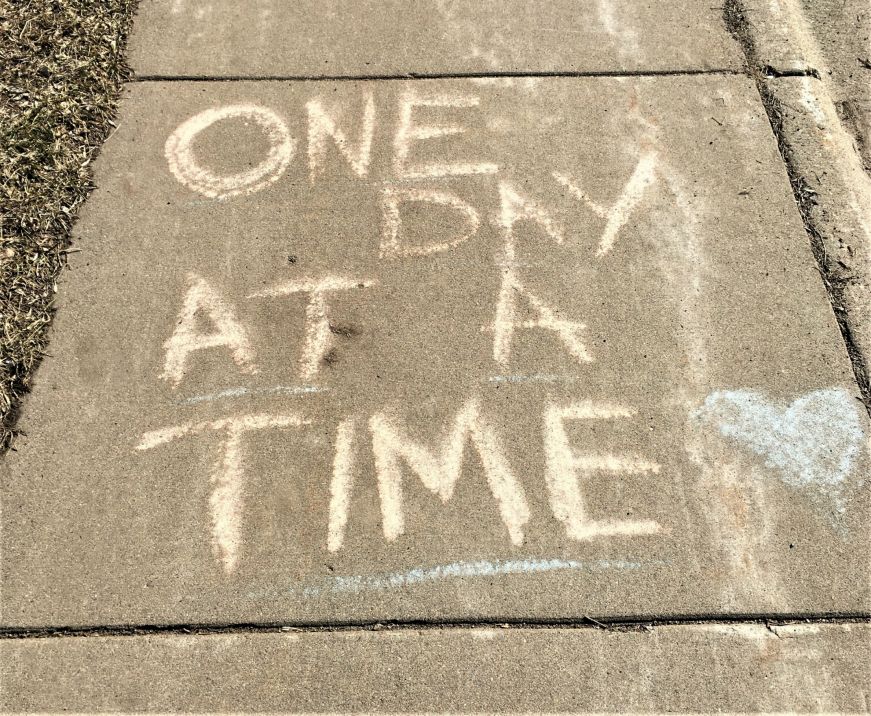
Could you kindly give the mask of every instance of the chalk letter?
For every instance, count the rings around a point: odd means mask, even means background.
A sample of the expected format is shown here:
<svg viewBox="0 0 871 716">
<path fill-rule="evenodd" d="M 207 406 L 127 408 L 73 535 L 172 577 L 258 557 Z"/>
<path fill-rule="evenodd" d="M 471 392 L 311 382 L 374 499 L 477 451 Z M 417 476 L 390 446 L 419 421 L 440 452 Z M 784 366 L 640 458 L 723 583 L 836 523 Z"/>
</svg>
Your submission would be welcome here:
<svg viewBox="0 0 871 716">
<path fill-rule="evenodd" d="M 244 453 L 242 439 L 249 432 L 271 428 L 298 427 L 309 423 L 295 415 L 276 415 L 256 414 L 237 417 L 230 417 L 208 422 L 192 423 L 155 430 L 144 434 L 136 450 L 147 450 L 188 435 L 208 431 L 225 431 L 225 438 L 222 444 L 222 457 L 216 464 L 210 478 L 213 488 L 209 501 L 213 549 L 216 557 L 228 575 L 236 569 L 241 542 L 241 527 L 243 504 Z"/>
<path fill-rule="evenodd" d="M 324 296 L 330 292 L 375 286 L 378 281 L 357 279 L 345 276 L 328 276 L 318 280 L 308 280 L 290 281 L 266 290 L 252 294 L 248 298 L 285 296 L 296 293 L 308 293 L 308 303 L 306 307 L 306 322 L 304 346 L 300 360 L 300 370 L 303 378 L 312 378 L 318 371 L 320 362 L 332 346 L 333 336 L 329 322 L 328 307 Z"/>
<path fill-rule="evenodd" d="M 493 324 L 482 327 L 482 331 L 492 332 L 494 336 L 493 356 L 502 367 L 508 367 L 515 327 L 548 329 L 555 332 L 573 357 L 580 362 L 589 362 L 593 360 L 586 348 L 581 335 L 586 326 L 581 323 L 559 318 L 559 312 L 525 289 L 520 279 L 517 267 L 516 246 L 514 227 L 519 221 L 530 221 L 538 224 L 558 245 L 564 241 L 562 231 L 546 211 L 530 200 L 520 195 L 507 182 L 500 182 L 501 209 L 499 223 L 505 237 L 502 262 L 502 282 Z M 519 321 L 517 315 L 517 300 L 522 294 L 537 315 L 535 319 Z"/>
<path fill-rule="evenodd" d="M 441 442 L 440 447 L 436 452 L 412 440 L 399 426 L 397 419 L 382 412 L 372 415 L 369 425 L 371 433 L 382 512 L 383 529 L 386 540 L 393 541 L 404 533 L 404 519 L 402 502 L 402 460 L 420 478 L 424 485 L 446 503 L 451 497 L 460 474 L 466 442 L 470 441 L 478 452 L 491 491 L 499 506 L 501 516 L 513 544 L 520 545 L 523 541 L 523 525 L 529 520 L 529 510 L 522 487 L 512 474 L 495 430 L 480 414 L 478 400 L 472 399 L 458 412 L 453 426 Z"/>
<path fill-rule="evenodd" d="M 333 470 L 333 474 L 330 487 L 331 497 L 329 505 L 328 538 L 328 550 L 333 553 L 340 549 L 344 541 L 345 529 L 347 523 L 354 475 L 355 423 L 354 418 L 346 418 L 337 427 Z"/>
<path fill-rule="evenodd" d="M 628 221 L 632 212 L 639 202 L 648 188 L 652 186 L 656 178 L 656 170 L 657 154 L 652 152 L 642 155 L 633 173 L 616 203 L 609 209 L 594 201 L 574 183 L 567 174 L 553 173 L 554 178 L 569 190 L 576 199 L 583 202 L 599 217 L 606 220 L 606 225 L 601 236 L 596 256 L 601 257 L 607 254 L 616 242 L 619 232 Z"/>
<path fill-rule="evenodd" d="M 317 175 L 324 172 L 324 165 L 327 149 L 327 142 L 331 137 L 342 155 L 346 158 L 355 174 L 360 178 L 367 177 L 375 122 L 375 106 L 371 92 L 367 97 L 363 117 L 363 123 L 358 144 L 356 149 L 351 146 L 344 132 L 336 126 L 334 119 L 326 113 L 319 98 L 313 99 L 306 104 L 308 115 L 308 150 L 311 182 L 315 181 Z"/>
<path fill-rule="evenodd" d="M 507 182 L 499 182 L 500 198 L 500 212 L 499 223 L 506 238 L 506 242 L 511 248 L 510 255 L 507 259 L 514 261 L 514 225 L 521 221 L 530 221 L 536 223 L 558 244 L 562 244 L 564 240 L 563 231 L 546 211 L 531 200 L 521 195 Z"/>
<path fill-rule="evenodd" d="M 241 372 L 251 374 L 258 372 L 254 362 L 254 352 L 244 328 L 236 318 L 233 311 L 207 281 L 196 274 L 188 273 L 189 287 L 174 333 L 164 344 L 166 351 L 164 370 L 160 377 L 169 381 L 175 389 L 184 377 L 187 358 L 190 352 L 217 347 L 226 347 Z M 200 333 L 197 329 L 197 318 L 200 314 L 217 328 L 214 333 Z"/>
<path fill-rule="evenodd" d="M 490 326 L 485 326 L 483 330 L 494 333 L 493 357 L 504 369 L 509 366 L 513 336 L 516 327 L 527 329 L 539 328 L 555 332 L 567 351 L 580 363 L 594 361 L 584 343 L 583 334 L 587 326 L 580 322 L 560 318 L 558 310 L 553 308 L 525 288 L 515 273 L 514 271 L 504 273 L 494 321 Z M 522 295 L 537 317 L 526 320 L 517 320 L 517 301 Z"/>
<path fill-rule="evenodd" d="M 554 516 L 564 523 L 568 537 L 580 541 L 588 541 L 598 537 L 652 535 L 661 531 L 660 524 L 651 520 L 593 520 L 587 515 L 579 482 L 581 477 L 588 477 L 596 472 L 636 474 L 659 473 L 661 465 L 640 458 L 605 454 L 579 454 L 572 451 L 564 425 L 564 420 L 628 418 L 635 412 L 622 406 L 590 401 L 579 401 L 564 407 L 551 405 L 546 408 L 544 418 L 544 432 L 546 459 L 546 482 L 550 495 L 550 503 Z"/>
<path fill-rule="evenodd" d="M 255 105 L 232 105 L 203 111 L 181 124 L 165 142 L 165 155 L 170 169 L 177 180 L 192 190 L 211 198 L 227 198 L 238 195 L 254 193 L 280 178 L 293 157 L 295 144 L 285 123 L 271 110 Z M 270 145 L 266 158 L 254 168 L 229 176 L 218 175 L 198 164 L 193 151 L 194 141 L 201 132 L 220 120 L 242 118 L 253 121 L 265 131 Z"/>
<path fill-rule="evenodd" d="M 412 142 L 422 140 L 465 133 L 466 128 L 454 124 L 442 125 L 415 125 L 413 121 L 413 111 L 415 107 L 445 107 L 456 108 L 477 107 L 480 101 L 477 96 L 447 95 L 432 95 L 425 97 L 418 96 L 414 90 L 408 89 L 400 100 L 399 122 L 394 141 L 394 169 L 397 178 L 406 179 L 482 174 L 495 174 L 498 170 L 498 165 L 493 163 L 444 163 L 440 162 L 414 166 L 408 166 L 408 158 Z"/>
<path fill-rule="evenodd" d="M 480 222 L 478 213 L 472 206 L 454 195 L 439 191 L 410 188 L 399 188 L 387 186 L 383 191 L 382 199 L 383 213 L 383 229 L 380 250 L 380 258 L 398 258 L 422 256 L 448 251 L 471 238 L 477 232 Z M 401 240 L 402 236 L 401 205 L 410 202 L 426 203 L 450 207 L 463 214 L 466 218 L 467 228 L 465 232 L 449 241 L 428 243 L 423 245 L 403 245 Z"/>
</svg>

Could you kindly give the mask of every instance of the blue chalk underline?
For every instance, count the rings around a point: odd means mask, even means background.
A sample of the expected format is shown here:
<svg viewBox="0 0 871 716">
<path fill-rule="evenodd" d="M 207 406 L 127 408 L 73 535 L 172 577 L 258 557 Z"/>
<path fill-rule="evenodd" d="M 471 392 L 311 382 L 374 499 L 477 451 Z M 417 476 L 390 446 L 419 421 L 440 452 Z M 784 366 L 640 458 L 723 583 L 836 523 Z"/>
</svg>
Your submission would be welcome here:
<svg viewBox="0 0 871 716">
<path fill-rule="evenodd" d="M 459 561 L 441 565 L 415 568 L 405 571 L 372 575 L 337 576 L 328 578 L 320 585 L 304 585 L 289 588 L 287 592 L 308 597 L 314 597 L 330 594 L 354 593 L 400 589 L 426 583 L 455 579 L 532 574 L 560 571 L 583 571 L 634 570 L 648 566 L 663 565 L 662 561 L 635 562 L 624 560 L 611 560 L 579 561 L 554 558 L 549 559 L 495 560 Z"/>
</svg>

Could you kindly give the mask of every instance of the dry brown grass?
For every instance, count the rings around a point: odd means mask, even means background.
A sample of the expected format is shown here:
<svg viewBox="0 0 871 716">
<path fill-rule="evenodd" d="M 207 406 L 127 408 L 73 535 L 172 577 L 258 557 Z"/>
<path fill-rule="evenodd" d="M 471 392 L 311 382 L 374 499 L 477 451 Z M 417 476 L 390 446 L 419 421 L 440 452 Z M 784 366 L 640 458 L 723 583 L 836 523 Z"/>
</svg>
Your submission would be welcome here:
<svg viewBox="0 0 871 716">
<path fill-rule="evenodd" d="M 28 391 L 33 372 L 46 351 L 47 327 L 52 317 L 57 278 L 65 264 L 72 224 L 79 208 L 91 189 L 90 163 L 113 128 L 113 119 L 120 88 L 129 71 L 122 56 L 137 0 L 0 0 L 0 450 L 10 446 L 21 396 Z"/>
</svg>

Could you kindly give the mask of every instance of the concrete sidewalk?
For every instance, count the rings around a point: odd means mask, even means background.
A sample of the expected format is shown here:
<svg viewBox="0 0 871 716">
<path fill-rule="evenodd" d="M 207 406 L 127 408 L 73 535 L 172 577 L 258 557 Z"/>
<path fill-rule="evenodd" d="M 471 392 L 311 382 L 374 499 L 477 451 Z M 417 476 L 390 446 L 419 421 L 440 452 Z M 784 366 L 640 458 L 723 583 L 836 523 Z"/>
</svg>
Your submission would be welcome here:
<svg viewBox="0 0 871 716">
<path fill-rule="evenodd" d="M 32 639 L 0 643 L 0 658 L 17 660 L 17 667 L 6 685 L 8 703 L 30 712 L 143 710 L 162 712 L 456 713 L 715 712 L 727 705 L 735 712 L 866 712 L 868 625 L 797 625 L 767 628 L 759 625 L 662 626 L 645 632 L 612 633 L 590 629 L 470 629 L 404 630 L 399 632 L 234 634 Z"/>
<path fill-rule="evenodd" d="M 96 188 L 82 214 L 47 358 L 23 412 L 24 436 L 3 464 L 0 621 L 2 652 L 2 710 L 360 711 L 867 710 L 871 655 L 868 629 L 871 550 L 868 420 L 850 354 L 793 194 L 794 166 L 783 162 L 757 82 L 741 70 L 750 57 L 711 4 L 423 2 L 234 3 L 143 0 L 130 50 L 138 79 L 127 87 L 118 126 L 96 165 Z"/>
</svg>

